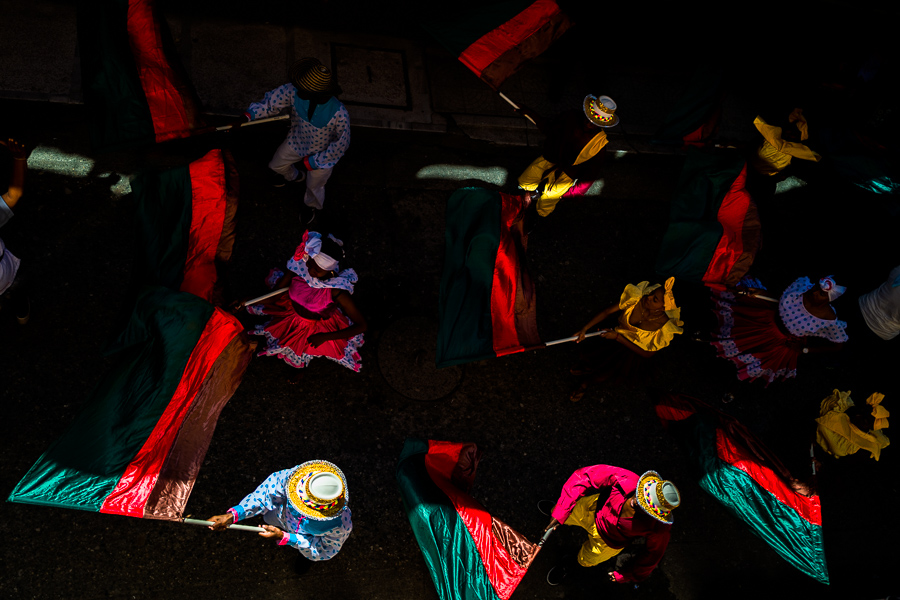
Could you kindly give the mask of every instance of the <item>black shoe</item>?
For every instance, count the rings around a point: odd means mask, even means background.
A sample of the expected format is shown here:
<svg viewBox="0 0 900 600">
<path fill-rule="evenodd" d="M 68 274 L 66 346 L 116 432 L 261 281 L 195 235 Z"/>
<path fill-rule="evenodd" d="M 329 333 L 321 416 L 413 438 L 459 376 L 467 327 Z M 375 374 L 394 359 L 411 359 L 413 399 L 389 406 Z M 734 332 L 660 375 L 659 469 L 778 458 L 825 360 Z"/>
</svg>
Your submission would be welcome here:
<svg viewBox="0 0 900 600">
<path fill-rule="evenodd" d="M 271 183 L 272 187 L 279 188 L 285 187 L 288 183 L 300 183 L 305 181 L 306 175 L 306 171 L 298 171 L 298 176 L 293 180 L 287 180 L 281 175 L 273 172 L 271 176 Z"/>
<path fill-rule="evenodd" d="M 305 213 L 301 213 L 301 222 L 306 225 L 310 225 L 316 220 L 318 209 L 311 207 L 306 206 Z"/>
<path fill-rule="evenodd" d="M 562 565 L 557 565 L 550 569 L 546 577 L 547 583 L 552 586 L 560 585 L 567 577 L 569 573 L 567 567 Z"/>
<path fill-rule="evenodd" d="M 537 503 L 538 510 L 543 514 L 547 516 L 552 516 L 552 511 L 555 507 L 555 503 L 551 501 L 547 500 L 542 500 Z"/>
</svg>

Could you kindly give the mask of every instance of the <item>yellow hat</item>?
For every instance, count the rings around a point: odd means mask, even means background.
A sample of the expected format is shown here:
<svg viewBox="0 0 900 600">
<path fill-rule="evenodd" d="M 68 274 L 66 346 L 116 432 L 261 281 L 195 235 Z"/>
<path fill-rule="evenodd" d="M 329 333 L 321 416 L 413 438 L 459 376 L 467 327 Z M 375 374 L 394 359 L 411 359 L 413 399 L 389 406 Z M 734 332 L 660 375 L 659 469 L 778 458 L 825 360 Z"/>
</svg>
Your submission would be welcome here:
<svg viewBox="0 0 900 600">
<path fill-rule="evenodd" d="M 671 512 L 681 504 L 680 493 L 677 488 L 671 481 L 663 480 L 657 472 L 650 470 L 641 476 L 636 487 L 635 496 L 641 508 L 652 517 L 661 522 L 668 524 L 673 522 Z"/>
<path fill-rule="evenodd" d="M 293 508 L 306 517 L 314 520 L 325 521 L 333 519 L 337 516 L 348 502 L 348 494 L 345 476 L 336 465 L 324 460 L 312 460 L 299 465 L 289 479 L 287 485 L 287 494 Z"/>
</svg>

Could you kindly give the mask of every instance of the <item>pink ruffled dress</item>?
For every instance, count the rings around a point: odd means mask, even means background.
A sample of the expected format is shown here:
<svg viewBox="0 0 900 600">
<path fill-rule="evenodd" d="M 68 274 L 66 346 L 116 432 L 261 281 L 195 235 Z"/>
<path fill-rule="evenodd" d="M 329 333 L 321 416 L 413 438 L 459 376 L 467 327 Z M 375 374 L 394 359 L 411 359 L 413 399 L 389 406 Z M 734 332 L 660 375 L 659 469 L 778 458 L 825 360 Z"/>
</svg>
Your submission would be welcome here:
<svg viewBox="0 0 900 600">
<path fill-rule="evenodd" d="M 314 357 L 326 357 L 356 372 L 361 369 L 359 349 L 364 343 L 363 334 L 348 339 L 330 340 L 314 348 L 307 341 L 310 336 L 319 333 L 329 333 L 349 327 L 353 324 L 333 301 L 331 288 L 313 288 L 300 277 L 293 277 L 287 294 L 281 294 L 265 302 L 246 307 L 249 313 L 271 317 L 268 321 L 255 327 L 249 334 L 265 336 L 267 346 L 257 354 L 261 356 L 277 356 L 293 367 L 304 369 Z M 321 318 L 309 320 L 296 312 L 292 301 Z M 281 273 L 274 270 L 267 279 L 268 287 L 273 287 Z"/>
</svg>

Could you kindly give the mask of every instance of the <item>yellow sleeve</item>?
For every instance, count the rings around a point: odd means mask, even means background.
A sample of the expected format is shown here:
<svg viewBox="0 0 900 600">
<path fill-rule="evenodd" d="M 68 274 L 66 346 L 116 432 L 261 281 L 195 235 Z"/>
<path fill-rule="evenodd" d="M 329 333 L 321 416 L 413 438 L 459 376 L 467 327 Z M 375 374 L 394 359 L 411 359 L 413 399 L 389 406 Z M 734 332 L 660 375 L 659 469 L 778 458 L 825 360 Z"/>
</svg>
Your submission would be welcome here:
<svg viewBox="0 0 900 600">
<path fill-rule="evenodd" d="M 777 152 L 801 159 L 817 162 L 821 160 L 821 156 L 803 144 L 795 142 L 789 142 L 782 139 L 782 128 L 768 125 L 761 117 L 757 116 L 754 121 L 754 125 L 764 138 Z M 800 129 L 802 138 L 804 131 L 809 131 L 805 126 L 805 119 L 803 122 L 804 127 Z"/>
<path fill-rule="evenodd" d="M 622 310 L 632 307 L 643 297 L 646 289 L 649 285 L 649 281 L 643 281 L 636 285 L 627 284 L 620 298 L 619 305 L 619 309 Z"/>
</svg>

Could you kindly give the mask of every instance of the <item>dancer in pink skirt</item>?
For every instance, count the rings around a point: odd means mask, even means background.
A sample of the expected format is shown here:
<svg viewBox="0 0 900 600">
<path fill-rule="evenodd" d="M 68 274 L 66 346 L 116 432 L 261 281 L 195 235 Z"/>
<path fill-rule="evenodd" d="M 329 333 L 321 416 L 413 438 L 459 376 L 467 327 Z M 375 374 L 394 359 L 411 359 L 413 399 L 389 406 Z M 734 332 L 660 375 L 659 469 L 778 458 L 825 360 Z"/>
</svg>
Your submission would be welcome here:
<svg viewBox="0 0 900 600">
<path fill-rule="evenodd" d="M 359 349 L 364 343 L 363 333 L 367 328 L 367 322 L 354 303 L 351 296 L 358 277 L 353 269 L 340 269 L 340 261 L 343 257 L 342 242 L 331 235 L 324 237 L 319 233 L 306 231 L 293 257 L 287 262 L 288 274 L 274 268 L 265 281 L 271 289 L 289 287 L 288 291 L 258 304 L 246 307 L 251 314 L 270 316 L 269 320 L 249 332 L 253 335 L 265 336 L 266 344 L 258 356 L 278 356 L 293 368 L 305 368 L 314 357 L 323 356 L 357 372 L 361 369 Z"/>
</svg>

